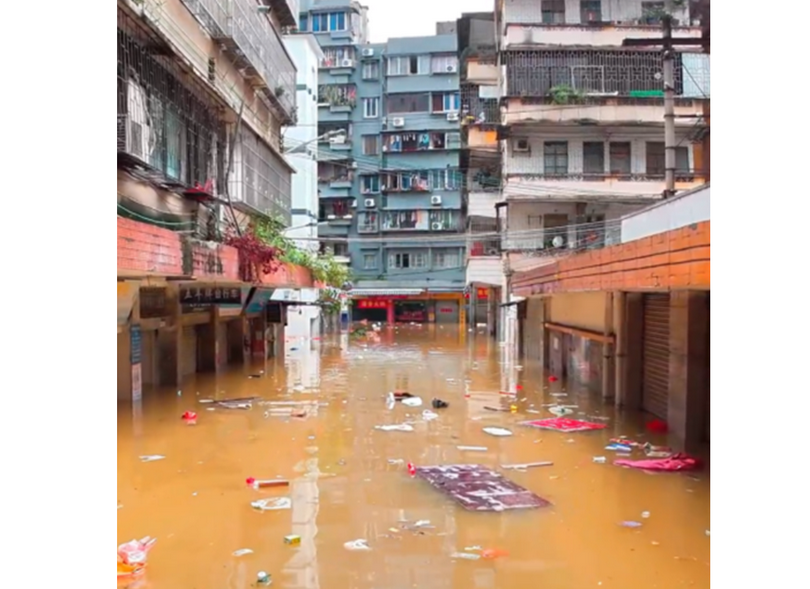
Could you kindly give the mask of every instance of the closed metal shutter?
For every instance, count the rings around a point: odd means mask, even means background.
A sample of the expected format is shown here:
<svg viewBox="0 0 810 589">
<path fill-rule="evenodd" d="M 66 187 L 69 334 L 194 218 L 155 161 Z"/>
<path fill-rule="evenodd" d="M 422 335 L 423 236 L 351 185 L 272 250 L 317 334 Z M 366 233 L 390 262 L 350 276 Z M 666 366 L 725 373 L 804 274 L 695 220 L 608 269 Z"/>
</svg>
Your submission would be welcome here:
<svg viewBox="0 0 810 589">
<path fill-rule="evenodd" d="M 643 384 L 642 409 L 661 419 L 667 419 L 668 407 L 669 375 L 670 347 L 669 343 L 670 333 L 670 302 L 668 294 L 647 294 L 644 298 L 643 327 Z"/>
<path fill-rule="evenodd" d="M 197 370 L 197 335 L 195 326 L 184 326 L 182 331 L 181 352 L 181 375 L 186 376 L 190 374 L 194 374 Z"/>
<path fill-rule="evenodd" d="M 706 377 L 705 382 L 706 390 L 705 394 L 704 419 L 704 437 L 706 442 L 710 442 L 711 417 L 710 412 L 710 368 L 711 364 L 710 359 L 710 344 L 711 340 L 710 335 L 710 295 L 707 293 L 706 302 L 706 316 L 707 320 L 706 341 L 706 355 L 705 359 L 706 365 Z"/>
<path fill-rule="evenodd" d="M 458 323 L 459 319 L 459 305 L 458 301 L 445 301 L 441 300 L 435 302 L 435 311 L 436 323 L 440 323 L 444 324 L 451 323 Z"/>
</svg>

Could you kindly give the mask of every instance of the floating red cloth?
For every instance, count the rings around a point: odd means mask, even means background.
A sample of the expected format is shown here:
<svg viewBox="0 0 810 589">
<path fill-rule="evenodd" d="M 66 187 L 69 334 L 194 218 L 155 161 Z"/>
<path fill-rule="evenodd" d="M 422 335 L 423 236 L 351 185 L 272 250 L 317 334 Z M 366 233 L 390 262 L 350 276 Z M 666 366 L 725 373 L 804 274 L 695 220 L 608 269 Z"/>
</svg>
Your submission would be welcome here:
<svg viewBox="0 0 810 589">
<path fill-rule="evenodd" d="M 560 417 L 521 422 L 521 424 L 526 426 L 564 432 L 574 432 L 600 430 L 606 428 L 605 424 L 589 422 Z"/>
<path fill-rule="evenodd" d="M 656 459 L 636 460 L 621 459 L 614 461 L 614 465 L 646 470 L 668 472 L 687 471 L 696 470 L 702 466 L 701 460 L 679 453 L 667 458 Z"/>
</svg>

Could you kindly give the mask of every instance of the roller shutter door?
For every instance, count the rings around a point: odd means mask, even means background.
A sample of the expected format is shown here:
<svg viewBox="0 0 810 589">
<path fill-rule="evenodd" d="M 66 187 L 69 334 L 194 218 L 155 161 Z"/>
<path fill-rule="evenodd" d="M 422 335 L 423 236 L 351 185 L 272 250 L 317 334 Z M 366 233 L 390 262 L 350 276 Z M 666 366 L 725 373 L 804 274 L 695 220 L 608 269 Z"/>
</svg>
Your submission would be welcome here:
<svg viewBox="0 0 810 589">
<path fill-rule="evenodd" d="M 668 294 L 649 294 L 644 296 L 643 329 L 643 385 L 642 406 L 643 410 L 662 419 L 667 419 L 668 405 L 669 377 L 670 302 Z"/>
<path fill-rule="evenodd" d="M 436 323 L 446 324 L 451 323 L 458 323 L 460 317 L 458 301 L 451 300 L 447 301 L 441 300 L 435 302 L 435 311 Z"/>
<path fill-rule="evenodd" d="M 182 331 L 181 354 L 181 375 L 185 376 L 196 373 L 197 369 L 197 335 L 195 326 L 184 326 Z"/>
</svg>

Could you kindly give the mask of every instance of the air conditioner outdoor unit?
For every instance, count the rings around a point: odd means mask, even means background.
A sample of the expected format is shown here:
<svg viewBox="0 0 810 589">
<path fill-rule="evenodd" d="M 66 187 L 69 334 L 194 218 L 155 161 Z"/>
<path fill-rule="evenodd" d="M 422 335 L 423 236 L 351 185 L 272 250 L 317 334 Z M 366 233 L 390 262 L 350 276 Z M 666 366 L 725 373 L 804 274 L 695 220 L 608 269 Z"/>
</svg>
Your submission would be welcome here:
<svg viewBox="0 0 810 589">
<path fill-rule="evenodd" d="M 344 135 L 338 135 L 340 136 L 333 137 L 329 139 L 330 146 L 331 145 L 343 145 L 345 142 L 346 136 Z"/>
<path fill-rule="evenodd" d="M 352 161 L 350 165 L 350 168 L 353 169 L 358 169 L 358 162 L 354 161 Z"/>
<path fill-rule="evenodd" d="M 342 59 L 340 63 L 340 66 L 344 68 L 353 68 L 354 66 L 354 60 L 350 59 Z"/>
<path fill-rule="evenodd" d="M 444 229 L 442 223 L 438 222 L 435 222 L 431 224 L 431 229 L 435 231 Z"/>
<path fill-rule="evenodd" d="M 367 208 L 374 208 L 375 206 L 375 200 L 373 199 L 365 199 L 364 202 L 364 206 Z"/>
<path fill-rule="evenodd" d="M 447 120 L 451 122 L 455 122 L 459 120 L 459 113 L 457 112 L 448 112 L 446 116 Z"/>
<path fill-rule="evenodd" d="M 328 221 L 329 220 L 334 220 L 338 217 L 335 216 L 337 215 L 331 214 L 327 216 Z"/>
<path fill-rule="evenodd" d="M 451 65 L 447 65 L 446 69 L 447 73 L 456 73 L 457 71 L 457 66 L 453 64 L 449 64 Z"/>
<path fill-rule="evenodd" d="M 350 208 L 356 208 L 357 206 L 357 199 L 352 199 L 350 202 Z M 220 207 L 223 209 L 224 209 L 224 207 Z"/>
<path fill-rule="evenodd" d="M 498 255 L 498 250 L 495 248 L 491 248 L 486 250 L 486 255 L 488 255 L 493 256 Z"/>
<path fill-rule="evenodd" d="M 442 201 L 442 197 L 439 195 L 435 195 L 431 196 L 431 204 L 434 205 L 441 205 Z"/>
<path fill-rule="evenodd" d="M 516 152 L 526 153 L 530 151 L 530 145 L 528 139 L 515 139 L 513 145 L 513 151 Z"/>
<path fill-rule="evenodd" d="M 366 48 L 362 49 L 362 56 L 365 57 L 373 57 L 374 55 L 374 49 L 372 48 Z"/>
<path fill-rule="evenodd" d="M 398 127 L 402 127 L 406 124 L 404 118 L 398 117 L 392 119 L 392 126 L 396 128 Z"/>
</svg>

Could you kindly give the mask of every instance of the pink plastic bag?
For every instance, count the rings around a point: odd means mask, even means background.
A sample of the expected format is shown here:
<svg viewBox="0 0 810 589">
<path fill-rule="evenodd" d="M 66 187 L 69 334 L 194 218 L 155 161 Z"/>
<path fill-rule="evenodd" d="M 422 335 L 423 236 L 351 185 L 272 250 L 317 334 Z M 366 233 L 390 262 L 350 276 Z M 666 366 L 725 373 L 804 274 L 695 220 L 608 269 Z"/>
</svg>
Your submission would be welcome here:
<svg viewBox="0 0 810 589">
<path fill-rule="evenodd" d="M 143 564 L 146 562 L 148 553 L 155 544 L 156 539 L 147 536 L 139 540 L 132 540 L 126 543 L 122 544 L 118 547 L 118 555 L 124 563 L 130 565 Z"/>
</svg>

